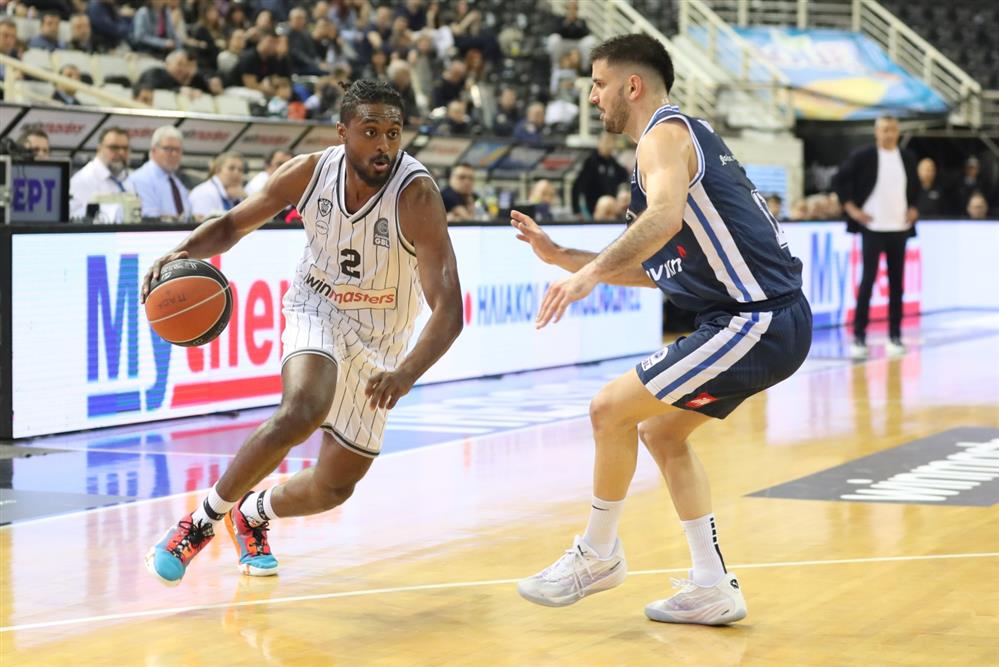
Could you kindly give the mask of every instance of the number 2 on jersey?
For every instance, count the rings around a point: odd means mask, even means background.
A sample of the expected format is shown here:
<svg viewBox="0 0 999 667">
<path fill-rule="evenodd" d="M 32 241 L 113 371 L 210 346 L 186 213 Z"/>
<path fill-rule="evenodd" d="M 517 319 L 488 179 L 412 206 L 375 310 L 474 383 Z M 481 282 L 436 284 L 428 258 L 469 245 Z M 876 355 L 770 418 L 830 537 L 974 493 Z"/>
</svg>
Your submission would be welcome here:
<svg viewBox="0 0 999 667">
<path fill-rule="evenodd" d="M 361 258 L 359 252 L 350 248 L 341 250 L 341 256 L 342 260 L 340 266 L 342 273 L 353 278 L 360 278 L 360 272 L 356 270 L 360 264 Z"/>
</svg>

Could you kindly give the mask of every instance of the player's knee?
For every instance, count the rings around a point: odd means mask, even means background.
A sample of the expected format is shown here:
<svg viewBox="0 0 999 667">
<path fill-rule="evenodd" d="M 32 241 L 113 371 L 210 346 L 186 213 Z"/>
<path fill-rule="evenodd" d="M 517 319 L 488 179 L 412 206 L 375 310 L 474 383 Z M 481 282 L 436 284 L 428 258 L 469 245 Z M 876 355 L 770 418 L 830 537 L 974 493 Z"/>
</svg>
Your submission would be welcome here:
<svg viewBox="0 0 999 667">
<path fill-rule="evenodd" d="M 667 429 L 659 428 L 643 423 L 638 426 L 638 434 L 641 441 L 656 458 L 663 457 L 671 457 L 683 452 L 686 446 L 686 441 Z"/>
<path fill-rule="evenodd" d="M 620 407 L 609 391 L 602 390 L 591 400 L 589 413 L 592 427 L 595 433 L 610 431 L 623 426 L 620 415 L 622 414 Z"/>
<path fill-rule="evenodd" d="M 295 444 L 304 441 L 321 426 L 327 414 L 326 410 L 305 403 L 286 408 L 279 408 L 272 418 L 272 427 Z"/>
<path fill-rule="evenodd" d="M 352 482 L 332 485 L 322 485 L 317 488 L 317 492 L 319 499 L 324 511 L 332 509 L 344 503 L 353 494 L 356 484 Z"/>
</svg>

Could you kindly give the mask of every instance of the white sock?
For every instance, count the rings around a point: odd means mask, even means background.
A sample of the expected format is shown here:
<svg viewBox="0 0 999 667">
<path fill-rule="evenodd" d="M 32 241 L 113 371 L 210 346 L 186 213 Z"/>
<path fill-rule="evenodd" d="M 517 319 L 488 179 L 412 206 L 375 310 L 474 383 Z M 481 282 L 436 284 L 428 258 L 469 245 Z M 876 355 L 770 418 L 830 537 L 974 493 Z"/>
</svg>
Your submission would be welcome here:
<svg viewBox="0 0 999 667">
<path fill-rule="evenodd" d="M 216 488 L 217 484 L 210 489 L 210 491 L 208 495 L 197 509 L 193 513 L 192 519 L 194 524 L 203 523 L 208 523 L 215 524 L 222 520 L 227 512 L 236 504 L 236 501 L 228 501 L 222 498 L 218 493 Z"/>
<path fill-rule="evenodd" d="M 586 531 L 583 537 L 584 541 L 597 552 L 600 558 L 608 558 L 612 552 L 617 538 L 617 529 L 623 508 L 624 500 L 616 501 L 605 501 L 593 495 L 591 506 L 591 512 Z"/>
<path fill-rule="evenodd" d="M 718 544 L 714 513 L 688 521 L 681 521 L 687 539 L 693 565 L 692 581 L 699 586 L 714 586 L 727 571 Z"/>
<path fill-rule="evenodd" d="M 274 518 L 278 518 L 271 505 L 273 487 L 264 491 L 251 493 L 246 498 L 240 506 L 240 510 L 247 519 L 250 524 L 254 526 L 259 525 Z"/>
</svg>

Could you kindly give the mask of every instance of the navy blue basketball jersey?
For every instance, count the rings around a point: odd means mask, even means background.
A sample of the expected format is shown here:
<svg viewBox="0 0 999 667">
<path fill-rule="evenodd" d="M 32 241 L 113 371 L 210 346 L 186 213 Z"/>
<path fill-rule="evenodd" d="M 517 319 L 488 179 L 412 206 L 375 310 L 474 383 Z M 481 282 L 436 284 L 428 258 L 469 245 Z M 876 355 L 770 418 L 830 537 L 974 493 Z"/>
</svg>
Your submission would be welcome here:
<svg viewBox="0 0 999 667">
<path fill-rule="evenodd" d="M 798 291 L 801 286 L 801 261 L 791 254 L 778 221 L 770 214 L 765 201 L 731 152 L 707 122 L 681 114 L 678 107 L 666 105 L 657 110 L 643 132 L 642 138 L 657 125 L 667 120 L 678 119 L 689 129 L 697 156 L 698 171 L 690 183 L 681 230 L 653 255 L 642 263 L 647 274 L 678 307 L 697 312 L 718 308 L 727 309 L 780 297 Z M 647 209 L 647 197 L 637 163 L 631 182 L 632 198 L 628 213 L 629 223 Z"/>
</svg>

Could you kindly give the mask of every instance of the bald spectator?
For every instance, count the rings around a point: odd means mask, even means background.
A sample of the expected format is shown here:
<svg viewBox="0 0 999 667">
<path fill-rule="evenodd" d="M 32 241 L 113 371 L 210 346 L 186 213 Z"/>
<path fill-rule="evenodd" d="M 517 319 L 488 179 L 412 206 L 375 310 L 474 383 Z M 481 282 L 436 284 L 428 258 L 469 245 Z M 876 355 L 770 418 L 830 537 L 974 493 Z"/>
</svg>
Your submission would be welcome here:
<svg viewBox="0 0 999 667">
<path fill-rule="evenodd" d="M 412 73 L 410 65 L 402 60 L 395 60 L 388 65 L 387 71 L 389 80 L 393 87 L 400 93 L 403 103 L 404 125 L 420 125 L 421 118 L 416 96 L 412 83 Z"/>
<path fill-rule="evenodd" d="M 324 63 L 308 30 L 308 15 L 305 9 L 301 7 L 296 7 L 290 10 L 287 35 L 289 45 L 290 61 L 293 74 L 304 75 L 321 75 L 327 71 Z"/>
<path fill-rule="evenodd" d="M 50 158 L 50 145 L 49 138 L 46 132 L 39 127 L 30 127 L 23 132 L 19 143 L 25 148 L 29 149 L 33 154 L 35 160 L 42 160 Z"/>
<path fill-rule="evenodd" d="M 191 214 L 191 205 L 188 191 L 180 179 L 178 174 L 183 155 L 183 137 L 176 127 L 167 125 L 159 128 L 153 133 L 148 161 L 130 175 L 125 184 L 127 188 L 133 188 L 142 201 L 142 216 L 170 220 L 188 220 Z"/>
<path fill-rule="evenodd" d="M 197 61 L 186 51 L 178 50 L 168 54 L 163 67 L 155 67 L 145 70 L 140 77 L 138 83 L 151 87 L 157 90 L 168 90 L 191 97 L 197 97 L 204 93 L 220 95 L 223 91 L 220 78 L 216 77 L 209 81 L 199 73 Z"/>
<path fill-rule="evenodd" d="M 69 22 L 70 32 L 70 39 L 66 46 L 67 49 L 75 50 L 91 54 L 96 52 L 97 49 L 92 38 L 92 32 L 90 20 L 86 14 L 76 14 L 71 17 Z"/>
<path fill-rule="evenodd" d="M 42 15 L 38 34 L 30 39 L 27 45 L 29 49 L 39 49 L 49 51 L 54 51 L 63 48 L 58 38 L 59 34 L 60 17 L 58 13 L 47 12 Z"/>
<path fill-rule="evenodd" d="M 543 143 L 543 138 L 545 114 L 545 104 L 541 102 L 534 102 L 528 106 L 526 117 L 516 125 L 513 135 L 514 139 L 523 144 L 535 146 L 539 145 Z"/>
<path fill-rule="evenodd" d="M 65 105 L 75 106 L 81 104 L 76 95 L 76 88 L 68 86 L 64 84 L 58 84 L 52 96 L 53 100 Z M 59 74 L 73 80 L 77 81 L 81 81 L 81 72 L 75 65 L 67 64 L 60 67 Z"/>
<path fill-rule="evenodd" d="M 975 220 L 982 220 L 987 218 L 989 207 L 988 203 L 984 195 L 980 192 L 974 192 L 969 198 L 966 210 L 968 217 Z"/>
<path fill-rule="evenodd" d="M 938 181 L 936 163 L 930 158 L 924 158 L 917 163 L 917 175 L 920 185 L 916 206 L 921 217 L 928 218 L 944 216 L 949 208 L 944 191 Z"/>
<path fill-rule="evenodd" d="M 953 196 L 954 208 L 959 212 L 966 211 L 971 197 L 975 192 L 983 192 L 984 188 L 981 178 L 981 164 L 977 157 L 971 155 L 964 163 L 962 175 L 958 178 L 953 191 Z"/>
<path fill-rule="evenodd" d="M 181 44 L 176 28 L 173 23 L 166 0 L 147 0 L 146 4 L 137 11 L 134 17 L 132 29 L 132 45 L 134 49 L 150 53 L 159 57 L 164 57 Z"/>
<path fill-rule="evenodd" d="M 593 219 L 597 221 L 616 220 L 622 217 L 616 198 L 609 195 L 602 195 L 597 201 L 593 213 Z"/>
<path fill-rule="evenodd" d="M 535 206 L 535 212 L 534 219 L 539 222 L 550 221 L 554 219 L 554 210 L 558 204 L 558 197 L 556 189 L 552 182 L 546 179 L 539 179 L 533 186 L 529 196 L 529 203 Z"/>
</svg>

